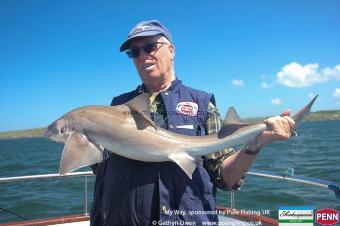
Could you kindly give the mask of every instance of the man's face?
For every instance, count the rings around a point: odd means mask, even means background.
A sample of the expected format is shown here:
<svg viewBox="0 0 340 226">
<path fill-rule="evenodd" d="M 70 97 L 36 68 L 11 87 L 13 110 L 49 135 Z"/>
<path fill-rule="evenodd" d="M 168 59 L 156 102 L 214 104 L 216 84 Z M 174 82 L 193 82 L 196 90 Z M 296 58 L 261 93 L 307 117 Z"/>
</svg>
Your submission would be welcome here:
<svg viewBox="0 0 340 226">
<path fill-rule="evenodd" d="M 134 63 L 143 83 L 147 86 L 155 87 L 156 86 L 167 80 L 171 77 L 172 66 L 172 62 L 174 58 L 174 48 L 172 44 L 163 44 L 166 40 L 165 38 L 159 35 L 154 36 L 145 37 L 132 41 L 130 45 L 130 49 L 143 47 L 147 45 L 152 43 L 159 42 L 156 46 L 155 50 L 149 53 L 143 52 L 145 51 L 141 49 L 138 57 L 132 59 Z"/>
</svg>

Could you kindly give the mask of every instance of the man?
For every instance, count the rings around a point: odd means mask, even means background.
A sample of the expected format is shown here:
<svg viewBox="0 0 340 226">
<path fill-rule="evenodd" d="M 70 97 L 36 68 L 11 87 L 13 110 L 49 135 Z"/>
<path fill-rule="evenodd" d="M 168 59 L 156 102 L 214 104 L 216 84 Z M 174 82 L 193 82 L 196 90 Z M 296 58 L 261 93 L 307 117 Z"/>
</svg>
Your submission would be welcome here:
<svg viewBox="0 0 340 226">
<path fill-rule="evenodd" d="M 231 149 L 220 151 L 220 153 L 204 157 L 203 163 L 197 166 L 191 180 L 174 162 L 153 163 L 137 161 L 112 154 L 108 155 L 98 167 L 95 188 L 93 204 L 91 212 L 91 225 L 156 225 L 164 223 L 173 224 L 180 221 L 194 222 L 201 226 L 203 221 L 218 222 L 217 216 L 203 211 L 213 211 L 215 207 L 213 186 L 226 190 L 239 188 L 243 177 L 263 146 L 273 141 L 289 138 L 295 126 L 287 111 L 280 117 L 269 118 L 265 122 L 271 129 L 258 136 L 256 143 L 246 147 L 242 147 L 240 151 L 235 152 Z M 202 136 L 218 131 L 221 125 L 220 116 L 215 106 L 214 96 L 205 92 L 186 87 L 175 77 L 174 64 L 175 51 L 170 33 L 159 21 L 142 21 L 134 27 L 126 40 L 120 47 L 120 52 L 125 51 L 132 60 L 142 81 L 141 85 L 137 89 L 114 98 L 111 105 L 117 105 L 125 103 L 142 93 L 150 93 L 150 115 L 152 119 L 158 126 L 177 133 L 193 136 Z M 202 211 L 197 214 L 189 214 L 189 210 Z M 183 214 L 175 214 L 173 210 L 180 210 Z"/>
</svg>

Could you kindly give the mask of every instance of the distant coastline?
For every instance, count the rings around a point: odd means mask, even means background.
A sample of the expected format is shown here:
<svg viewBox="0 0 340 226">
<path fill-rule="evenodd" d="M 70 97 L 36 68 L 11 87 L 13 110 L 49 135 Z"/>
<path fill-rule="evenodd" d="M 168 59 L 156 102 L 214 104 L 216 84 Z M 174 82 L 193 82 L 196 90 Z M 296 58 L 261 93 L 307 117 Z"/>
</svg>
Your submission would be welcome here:
<svg viewBox="0 0 340 226">
<path fill-rule="evenodd" d="M 38 137 L 42 137 L 43 131 L 44 133 L 45 128 L 35 128 L 37 129 L 32 129 L 20 130 L 12 131 L 0 132 L 0 139 L 9 139 L 13 138 Z"/>
<path fill-rule="evenodd" d="M 36 137 L 42 137 L 43 131 L 44 133 L 45 128 L 35 128 L 37 129 L 32 129 L 22 130 L 12 131 L 0 132 L 0 139 L 8 139 Z M 333 120 L 340 120 L 340 110 L 328 110 L 326 111 L 322 111 L 312 112 L 303 120 L 306 121 L 312 121 Z M 260 117 L 258 118 L 254 118 L 244 119 L 247 121 L 260 121 L 268 117 Z"/>
</svg>

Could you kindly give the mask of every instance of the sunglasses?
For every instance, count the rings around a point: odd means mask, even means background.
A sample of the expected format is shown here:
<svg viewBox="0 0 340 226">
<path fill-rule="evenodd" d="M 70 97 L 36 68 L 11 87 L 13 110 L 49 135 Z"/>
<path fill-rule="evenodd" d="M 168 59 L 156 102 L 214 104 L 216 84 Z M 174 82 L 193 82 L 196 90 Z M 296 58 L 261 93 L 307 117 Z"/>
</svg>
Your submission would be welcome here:
<svg viewBox="0 0 340 226">
<path fill-rule="evenodd" d="M 163 45 L 168 43 L 162 42 L 152 42 L 154 43 L 146 44 L 145 46 L 137 48 L 132 48 L 126 51 L 126 55 L 127 54 L 129 58 L 136 58 L 140 55 L 140 51 L 142 50 L 146 53 L 149 54 L 157 50 L 158 49 L 157 46 L 158 44 L 162 44 Z"/>
</svg>

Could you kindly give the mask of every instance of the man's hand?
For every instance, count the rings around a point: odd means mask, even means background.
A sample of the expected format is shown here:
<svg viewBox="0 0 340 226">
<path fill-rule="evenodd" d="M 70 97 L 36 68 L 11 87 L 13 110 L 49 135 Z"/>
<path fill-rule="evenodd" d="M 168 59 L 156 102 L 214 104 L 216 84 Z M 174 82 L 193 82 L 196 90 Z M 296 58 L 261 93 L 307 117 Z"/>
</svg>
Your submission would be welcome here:
<svg viewBox="0 0 340 226">
<path fill-rule="evenodd" d="M 283 112 L 282 111 L 281 116 L 271 117 L 265 120 L 264 123 L 266 123 L 267 127 L 271 129 L 266 130 L 258 136 L 256 140 L 256 144 L 248 146 L 252 150 L 257 150 L 261 148 L 265 145 L 273 142 L 279 140 L 285 140 L 289 138 L 293 132 L 295 127 L 295 122 L 290 118 L 290 114 L 291 114 L 290 110 L 287 110 Z"/>
</svg>

